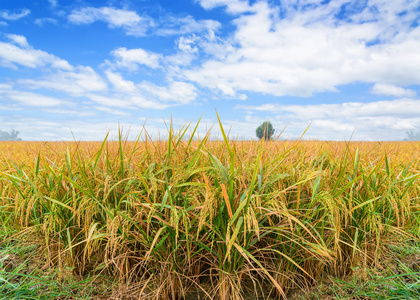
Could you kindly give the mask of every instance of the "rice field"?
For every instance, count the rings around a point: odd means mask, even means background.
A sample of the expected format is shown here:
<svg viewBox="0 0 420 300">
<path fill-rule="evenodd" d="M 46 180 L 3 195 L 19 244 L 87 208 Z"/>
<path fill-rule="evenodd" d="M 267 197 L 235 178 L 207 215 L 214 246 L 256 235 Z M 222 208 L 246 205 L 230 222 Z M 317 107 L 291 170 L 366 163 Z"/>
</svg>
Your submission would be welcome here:
<svg viewBox="0 0 420 300">
<path fill-rule="evenodd" d="M 242 299 L 250 294 L 254 298 L 286 299 L 291 292 L 313 286 L 326 276 L 342 276 L 351 273 L 355 267 L 362 271 L 377 264 L 386 254 L 389 245 L 398 245 L 409 239 L 417 239 L 420 226 L 419 206 L 420 142 L 333 142 L 311 141 L 230 141 L 220 125 L 223 140 L 210 141 L 210 132 L 199 140 L 184 138 L 187 132 L 193 137 L 196 129 L 187 127 L 177 131 L 170 128 L 168 140 L 153 140 L 146 137 L 129 142 L 120 134 L 118 141 L 86 142 L 0 142 L 0 220 L 3 225 L 14 229 L 22 240 L 37 243 L 50 267 L 80 275 L 106 274 L 127 283 L 137 299 L 181 299 L 195 293 L 201 299 Z"/>
</svg>

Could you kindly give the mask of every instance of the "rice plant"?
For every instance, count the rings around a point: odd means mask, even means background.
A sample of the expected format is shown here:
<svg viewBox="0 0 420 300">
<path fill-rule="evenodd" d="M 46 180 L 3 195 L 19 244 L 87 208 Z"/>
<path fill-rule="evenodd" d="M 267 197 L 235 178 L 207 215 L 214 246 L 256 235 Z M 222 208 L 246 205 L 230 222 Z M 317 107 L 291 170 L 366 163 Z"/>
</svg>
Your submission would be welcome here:
<svg viewBox="0 0 420 300">
<path fill-rule="evenodd" d="M 79 275 L 102 274 L 116 276 L 133 287 L 131 292 L 141 299 L 180 299 L 194 292 L 208 299 L 242 299 L 247 295 L 263 298 L 287 298 L 291 291 L 311 287 L 323 277 L 349 275 L 356 266 L 362 269 L 377 264 L 386 251 L 385 245 L 400 243 L 403 237 L 417 238 L 413 228 L 419 228 L 419 180 L 420 160 L 411 153 L 419 153 L 420 144 L 414 142 L 394 143 L 295 141 L 230 141 L 218 120 L 223 140 L 210 142 L 210 131 L 199 140 L 193 140 L 199 124 L 192 128 L 188 124 L 176 131 L 169 125 L 167 140 L 152 140 L 145 129 L 136 141 L 130 143 L 120 132 L 118 141 L 109 141 L 108 136 L 101 142 L 0 143 L 0 217 L 3 225 L 40 244 L 45 258 L 50 265 Z"/>
</svg>

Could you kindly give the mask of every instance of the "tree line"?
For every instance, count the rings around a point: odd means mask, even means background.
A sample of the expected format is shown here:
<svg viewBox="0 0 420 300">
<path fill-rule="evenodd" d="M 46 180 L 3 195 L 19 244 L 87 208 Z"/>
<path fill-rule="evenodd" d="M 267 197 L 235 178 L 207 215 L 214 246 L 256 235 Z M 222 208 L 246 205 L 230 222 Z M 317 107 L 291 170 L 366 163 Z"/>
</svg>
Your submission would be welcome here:
<svg viewBox="0 0 420 300">
<path fill-rule="evenodd" d="M 0 130 L 0 141 L 20 141 L 23 139 L 19 138 L 18 139 L 19 131 L 13 130 L 12 129 L 10 133 L 6 131 Z"/>
<path fill-rule="evenodd" d="M 419 132 L 415 132 L 412 130 L 406 132 L 407 136 L 408 137 L 403 140 L 407 141 L 420 141 L 420 130 Z"/>
</svg>

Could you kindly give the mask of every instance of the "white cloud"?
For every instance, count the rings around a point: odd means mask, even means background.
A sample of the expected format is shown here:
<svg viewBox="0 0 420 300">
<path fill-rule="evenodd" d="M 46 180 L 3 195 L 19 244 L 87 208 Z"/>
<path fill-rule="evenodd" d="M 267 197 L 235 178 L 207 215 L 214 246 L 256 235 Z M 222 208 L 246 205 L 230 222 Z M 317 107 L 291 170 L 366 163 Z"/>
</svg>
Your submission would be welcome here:
<svg viewBox="0 0 420 300">
<path fill-rule="evenodd" d="M 42 69 L 43 74 L 40 78 L 18 79 L 15 83 L 27 89 L 44 91 L 43 90 L 58 92 L 71 97 L 84 97 L 105 107 L 118 107 L 126 109 L 140 108 L 149 109 L 163 109 L 173 106 L 177 106 L 189 103 L 196 99 L 197 95 L 196 86 L 185 82 L 170 80 L 168 86 L 161 86 L 145 81 L 137 84 L 124 78 L 122 74 L 109 69 L 105 71 L 105 76 L 113 88 L 109 88 L 107 82 L 92 68 L 88 66 L 71 66 L 65 61 L 55 56 L 40 50 L 33 49 L 27 42 L 25 37 L 17 35 L 6 36 L 14 43 L 0 43 L 5 46 L 0 48 L 0 55 L 3 64 L 13 67 L 17 64 L 29 67 Z M 159 61 L 163 58 L 160 55 L 140 49 L 132 49 L 120 48 L 113 51 L 112 55 L 116 58 L 115 64 L 108 63 L 109 66 L 134 70 L 140 65 L 145 65 L 152 68 L 160 67 Z M 11 101 L 18 102 L 33 106 L 58 106 L 62 104 L 54 98 L 30 92 L 22 91 L 18 93 L 14 91 L 12 86 L 7 84 L 0 84 L 0 90 Z"/>
<path fill-rule="evenodd" d="M 97 106 L 94 108 L 100 111 L 114 115 L 124 116 L 125 117 L 129 116 L 131 115 L 127 113 L 119 110 L 117 110 L 114 108 L 105 107 L 101 106 Z"/>
<path fill-rule="evenodd" d="M 221 6 L 225 6 L 227 11 L 228 12 L 234 14 L 238 14 L 251 11 L 252 7 L 249 5 L 247 0 L 197 0 L 195 1 L 199 2 L 202 7 L 208 10 L 217 7 Z"/>
<path fill-rule="evenodd" d="M 198 48 L 195 45 L 196 40 L 195 36 L 190 37 L 186 37 L 182 36 L 177 40 L 179 50 L 190 53 L 196 53 L 198 52 Z"/>
<path fill-rule="evenodd" d="M 199 33 L 205 31 L 217 31 L 221 27 L 221 23 L 217 21 L 213 20 L 195 20 L 192 16 L 188 15 L 188 16 L 180 18 L 169 16 L 165 18 L 159 28 L 156 29 L 155 34 L 163 36 L 172 35 L 177 35 L 195 33 Z"/>
<path fill-rule="evenodd" d="M 40 27 L 43 27 L 44 25 L 49 23 L 52 24 L 56 25 L 58 23 L 56 19 L 50 18 L 37 18 L 34 22 L 34 24 Z"/>
<path fill-rule="evenodd" d="M 154 109 L 161 110 L 170 107 L 188 104 L 195 100 L 197 96 L 197 92 L 195 86 L 184 82 L 171 82 L 166 86 L 159 86 L 150 82 L 144 81 L 136 85 L 132 82 L 122 78 L 121 74 L 109 71 L 105 71 L 108 79 L 114 86 L 114 90 L 102 95 L 95 93 L 90 93 L 86 95 L 90 100 L 107 107 L 118 107 L 126 109 L 140 108 L 147 109 Z"/>
<path fill-rule="evenodd" d="M 108 88 L 105 82 L 91 67 L 79 66 L 73 69 L 73 71 L 65 71 L 59 70 L 43 79 L 36 80 L 30 79 L 25 79 L 19 80 L 19 83 L 24 84 L 28 87 L 34 89 L 40 89 L 44 88 L 61 92 L 79 96 L 89 92 L 99 92 L 104 91 Z"/>
<path fill-rule="evenodd" d="M 155 109 L 159 110 L 167 108 L 172 105 L 166 104 L 162 104 L 161 102 L 145 97 L 141 94 L 134 94 L 130 95 L 122 93 L 117 93 L 104 96 L 96 94 L 88 94 L 87 97 L 91 100 L 105 107 L 125 109 L 129 109 L 133 110 L 135 108 L 151 109 Z"/>
<path fill-rule="evenodd" d="M 129 70 L 137 70 L 139 65 L 144 65 L 154 69 L 160 66 L 159 62 L 162 56 L 158 54 L 140 48 L 136 49 L 129 49 L 122 47 L 112 51 L 111 53 L 117 60 L 115 64 L 116 66 L 121 68 L 125 68 Z"/>
<path fill-rule="evenodd" d="M 248 13 L 236 16 L 234 22 L 236 29 L 233 35 L 227 37 L 223 40 L 219 38 L 198 44 L 211 56 L 193 68 L 179 70 L 178 74 L 179 78 L 191 81 L 229 96 L 235 95 L 239 92 L 255 92 L 279 96 L 293 95 L 307 97 L 319 92 L 336 91 L 339 86 L 355 82 L 378 83 L 385 83 L 398 86 L 403 85 L 420 84 L 420 74 L 417 67 L 420 63 L 420 27 L 411 26 L 418 16 L 413 8 L 417 0 L 403 0 L 395 2 L 370 0 L 365 8 L 358 8 L 348 1 L 332 1 L 326 4 L 316 1 L 282 1 L 280 6 L 271 6 L 264 1 L 258 1 L 248 8 L 249 4 L 245 1 L 211 0 L 201 0 L 201 5 L 208 9 L 219 6 L 241 5 Z M 345 16 L 340 18 L 335 17 L 343 10 L 343 5 L 347 5 Z M 373 16 L 371 11 L 378 11 Z"/>
<path fill-rule="evenodd" d="M 169 86 L 165 87 L 158 86 L 152 83 L 148 82 L 144 82 L 138 85 L 140 90 L 148 96 L 152 98 L 156 98 L 161 101 L 168 103 L 174 102 L 174 104 L 178 105 L 183 104 L 187 104 L 195 100 L 197 96 L 197 92 L 195 86 L 191 84 L 183 82 L 170 82 Z"/>
<path fill-rule="evenodd" d="M 103 7 L 99 8 L 89 7 L 85 7 L 80 9 L 74 10 L 72 12 L 68 18 L 70 22 L 78 25 L 83 24 L 90 24 L 96 21 L 103 21 L 107 23 L 112 28 L 120 27 L 124 29 L 127 35 L 140 36 L 144 36 L 148 28 L 151 24 L 149 18 L 141 17 L 135 12 L 123 9 L 118 9 L 110 7 Z"/>
<path fill-rule="evenodd" d="M 7 22 L 1 21 L 0 22 L 0 26 L 6 26 L 9 24 Z"/>
<path fill-rule="evenodd" d="M 70 70 L 72 69 L 68 62 L 44 51 L 35 49 L 29 46 L 24 36 L 12 34 L 6 36 L 13 41 L 16 45 L 10 43 L 0 42 L 0 64 L 7 67 L 16 68 L 16 64 L 31 68 L 36 68 L 48 65 L 55 69 Z"/>
<path fill-rule="evenodd" d="M 58 3 L 58 1 L 56 0 L 48 0 L 49 4 L 50 2 L 51 7 L 56 7 Z"/>
<path fill-rule="evenodd" d="M 271 112 L 277 114 L 290 114 L 301 120 L 341 118 L 347 119 L 377 116 L 388 116 L 411 117 L 420 115 L 420 100 L 412 99 L 397 99 L 399 100 L 388 101 L 366 102 L 349 102 L 338 104 L 325 104 L 303 105 L 292 105 L 270 104 L 266 104 L 255 106 L 238 105 L 236 108 L 254 111 L 262 111 Z"/>
<path fill-rule="evenodd" d="M 196 59 L 197 55 L 194 53 L 182 51 L 180 51 L 176 53 L 177 54 L 167 56 L 164 58 L 166 69 L 166 73 L 168 78 L 176 77 L 177 75 L 180 71 L 180 66 L 187 66 L 191 65 L 192 61 Z"/>
<path fill-rule="evenodd" d="M 16 44 L 24 48 L 30 47 L 25 37 L 21 35 L 11 34 L 9 34 L 5 36 L 7 37 L 7 38 Z"/>
<path fill-rule="evenodd" d="M 30 10 L 26 9 L 22 9 L 21 12 L 16 13 L 5 10 L 0 11 L 0 18 L 7 20 L 12 21 L 18 20 L 29 15 L 30 14 Z"/>
<path fill-rule="evenodd" d="M 371 90 L 372 93 L 380 95 L 394 96 L 399 97 L 414 97 L 418 94 L 416 92 L 410 89 L 404 89 L 404 88 L 393 85 L 380 83 L 376 83 Z"/>
<path fill-rule="evenodd" d="M 130 101 L 127 101 L 127 99 L 121 99 L 116 95 L 111 97 L 109 96 L 104 96 L 96 94 L 87 94 L 86 96 L 91 100 L 97 103 L 107 107 L 113 107 L 126 108 L 130 106 L 131 105 Z"/>
<path fill-rule="evenodd" d="M 90 24 L 97 21 L 107 22 L 110 28 L 121 28 L 125 31 L 127 35 L 137 36 L 139 37 L 144 36 L 148 33 L 159 36 L 180 35 L 186 34 L 217 31 L 221 26 L 220 22 L 213 20 L 197 20 L 190 15 L 182 17 L 177 17 L 167 14 L 158 19 L 153 19 L 149 16 L 145 14 L 141 16 L 134 11 L 123 9 L 119 9 L 111 7 L 103 7 L 99 8 L 91 7 L 85 7 L 72 11 L 68 18 L 69 22 L 79 25 L 86 24 Z"/>
<path fill-rule="evenodd" d="M 307 126 L 312 122 L 309 133 L 309 137 L 323 139 L 341 140 L 345 137 L 349 138 L 355 129 L 354 139 L 365 140 L 379 140 L 402 139 L 405 131 L 418 128 L 420 125 L 420 99 L 399 99 L 394 101 L 362 102 L 350 102 L 339 104 L 290 105 L 272 104 L 265 104 L 256 106 L 238 105 L 236 109 L 244 110 L 249 116 L 263 112 L 272 116 L 270 120 L 276 128 L 283 127 L 288 124 L 288 132 L 294 137 L 299 137 Z M 263 122 L 264 118 L 256 118 L 255 124 Z"/>
<path fill-rule="evenodd" d="M 82 107 L 77 110 L 73 110 L 56 108 L 46 108 L 42 109 L 42 111 L 47 112 L 54 115 L 59 114 L 69 116 L 67 115 L 79 116 L 84 117 L 93 116 L 96 114 L 88 107 Z"/>
<path fill-rule="evenodd" d="M 172 78 L 177 75 L 180 71 L 180 67 L 185 67 L 190 65 L 194 60 L 199 59 L 200 46 L 206 40 L 206 36 L 201 36 L 193 34 L 189 36 L 182 36 L 178 38 L 175 42 L 178 48 L 176 54 L 166 56 L 162 58 L 163 64 L 165 68 L 167 77 Z M 212 34 L 209 35 L 212 36 Z"/>
<path fill-rule="evenodd" d="M 11 90 L 13 88 L 12 85 L 3 83 L 0 83 L 0 93 L 3 92 Z"/>
<path fill-rule="evenodd" d="M 29 106 L 45 107 L 54 106 L 58 106 L 62 103 L 59 99 L 38 94 L 34 93 L 21 91 L 11 90 L 0 90 L 0 94 L 2 95 L 2 101 L 6 101 L 10 102 L 15 103 L 16 101 L 22 104 Z"/>
<path fill-rule="evenodd" d="M 106 71 L 106 75 L 108 79 L 112 84 L 116 91 L 128 93 L 132 93 L 137 91 L 137 89 L 132 81 L 128 81 L 123 79 L 120 73 L 114 73 L 110 71 Z"/>
<path fill-rule="evenodd" d="M 102 120 L 99 122 L 90 122 L 91 118 L 87 118 L 83 120 L 75 119 L 72 115 L 70 120 L 64 120 L 61 118 L 58 120 L 46 121 L 39 117 L 23 118 L 19 119 L 19 124 L 17 125 L 15 120 L 6 120 L 2 123 L 5 128 L 13 128 L 20 131 L 20 137 L 26 140 L 33 140 L 46 141 L 50 140 L 73 141 L 83 140 L 84 141 L 102 141 L 109 131 L 108 140 L 118 140 L 118 133 L 121 128 L 124 135 L 128 134 L 129 141 L 137 138 L 139 134 L 143 131 L 142 139 L 144 136 L 143 126 L 144 120 L 138 119 L 134 122 L 115 122 L 114 119 L 106 120 Z M 157 138 L 159 130 L 161 135 L 167 135 L 167 130 L 165 125 L 161 118 L 156 119 L 148 119 L 146 125 L 148 133 Z M 173 118 L 174 126 L 181 126 L 187 123 L 183 120 L 178 120 Z M 107 111 L 102 111 L 102 115 L 108 114 Z M 114 112 L 109 112 L 110 115 Z"/>
<path fill-rule="evenodd" d="M 58 113 L 62 119 L 67 112 L 75 117 L 75 106 L 67 110 L 65 101 L 49 96 L 58 92 L 78 104 L 93 111 L 91 115 L 99 118 L 112 116 L 112 123 L 119 116 L 131 116 L 131 111 L 162 109 L 194 103 L 200 94 L 201 98 L 246 99 L 249 91 L 249 102 L 261 95 L 288 96 L 307 96 L 326 91 L 337 92 L 342 85 L 364 83 L 372 85 L 371 93 L 401 98 L 395 101 L 364 102 L 349 102 L 340 104 L 288 105 L 273 104 L 236 106 L 246 113 L 245 120 L 224 121 L 235 126 L 233 132 L 252 139 L 256 127 L 270 115 L 277 128 L 289 122 L 290 134 L 297 137 L 312 120 L 311 137 L 338 139 L 350 136 L 355 127 L 358 139 L 393 139 L 404 130 L 420 128 L 420 100 L 416 99 L 416 89 L 420 83 L 418 68 L 420 64 L 420 28 L 413 25 L 418 18 L 418 0 L 317 1 L 313 0 L 252 1 L 238 0 L 195 0 L 205 9 L 223 7 L 233 20 L 224 30 L 218 21 L 196 19 L 191 16 L 175 17 L 167 14 L 155 19 L 131 10 L 108 7 L 87 7 L 73 10 L 67 20 L 73 24 L 89 24 L 102 21 L 111 28 L 119 28 L 128 35 L 136 36 L 155 35 L 163 36 L 180 35 L 172 38 L 175 44 L 162 50 L 162 54 L 149 51 L 142 38 L 137 40 L 139 48 L 130 49 L 127 45 L 119 44 L 102 66 L 103 74 L 93 66 L 73 66 L 63 59 L 29 45 L 25 37 L 16 34 L 2 35 L 9 40 L 0 43 L 0 65 L 11 68 L 28 67 L 31 75 L 38 71 L 41 76 L 18 80 L 12 84 L 0 84 L 1 108 L 12 109 L 28 106 L 41 112 Z M 0 11 L 0 20 L 11 20 L 24 17 L 25 11 Z M 163 74 L 166 84 L 158 84 L 148 77 Z M 46 18 L 33 21 L 39 26 L 57 20 Z M 139 79 L 133 80 L 134 76 L 126 77 L 125 71 L 138 71 Z M 59 122 L 45 123 L 38 127 L 58 126 Z M 55 131 L 54 136 L 60 137 L 62 128 Z M 27 89 L 23 91 L 14 91 L 14 86 Z M 56 0 L 49 0 L 52 7 L 57 5 Z M 270 101 L 281 101 L 282 99 L 270 97 Z M 205 96 L 209 88 L 214 94 Z"/>
</svg>

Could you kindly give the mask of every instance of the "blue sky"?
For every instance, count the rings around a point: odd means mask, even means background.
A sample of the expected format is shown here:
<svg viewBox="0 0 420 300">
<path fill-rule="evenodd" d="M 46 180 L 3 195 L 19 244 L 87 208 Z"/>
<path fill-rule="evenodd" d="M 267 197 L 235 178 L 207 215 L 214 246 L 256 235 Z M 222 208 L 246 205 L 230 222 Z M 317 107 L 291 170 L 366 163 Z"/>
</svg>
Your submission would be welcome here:
<svg viewBox="0 0 420 300">
<path fill-rule="evenodd" d="M 297 138 L 311 124 L 305 137 L 332 140 L 399 140 L 406 138 L 406 131 L 420 131 L 420 0 L 363 0 L 357 1 L 335 0 L 271 0 L 267 1 L 225 0 L 132 0 L 114 1 L 14 0 L 0 3 L 0 130 L 19 129 L 21 138 L 29 140 L 101 140 L 108 130 L 117 131 L 119 125 L 136 136 L 145 122 L 149 134 L 166 136 L 166 122 L 172 118 L 175 129 L 189 122 L 196 123 L 202 114 L 201 133 L 217 122 L 215 109 L 233 138 L 254 139 L 256 126 L 269 119 L 279 132 L 285 128 L 283 138 Z M 218 136 L 216 125 L 212 134 Z"/>
</svg>

